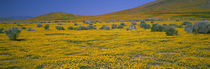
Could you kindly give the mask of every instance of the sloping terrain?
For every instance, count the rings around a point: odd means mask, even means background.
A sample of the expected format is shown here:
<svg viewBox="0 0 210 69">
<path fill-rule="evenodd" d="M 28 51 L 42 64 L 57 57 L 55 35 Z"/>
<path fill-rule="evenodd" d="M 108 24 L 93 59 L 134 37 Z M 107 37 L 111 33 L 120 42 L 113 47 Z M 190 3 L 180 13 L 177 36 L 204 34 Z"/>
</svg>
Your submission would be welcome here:
<svg viewBox="0 0 210 69">
<path fill-rule="evenodd" d="M 158 0 L 153 2 L 140 6 L 135 8 L 122 11 L 112 13 L 108 14 L 105 15 L 115 15 L 130 14 L 148 13 L 159 13 L 174 12 L 187 12 L 185 13 L 190 12 L 208 12 L 210 8 L 210 1 L 206 0 Z"/>
<path fill-rule="evenodd" d="M 51 13 L 44 15 L 43 15 L 29 19 L 25 20 L 28 21 L 43 21 L 56 20 L 64 20 L 77 19 L 84 19 L 88 17 L 92 17 L 90 16 L 85 16 L 72 14 L 59 12 L 53 12 L 55 13 Z"/>
<path fill-rule="evenodd" d="M 114 19 L 118 20 L 123 19 L 131 19 L 148 18 L 187 18 L 191 17 L 196 18 L 210 18 L 210 1 L 208 0 L 159 0 L 155 1 L 142 5 L 138 7 L 126 10 L 115 12 L 107 14 L 105 14 L 98 16 L 87 16 L 77 15 L 65 13 L 59 13 L 61 12 L 46 14 L 47 15 L 43 15 L 30 19 L 26 20 L 29 21 L 39 21 L 56 20 L 107 20 Z"/>
<path fill-rule="evenodd" d="M 101 16 L 109 16 L 113 17 L 113 16 L 117 17 L 118 16 L 120 17 L 129 15 L 129 17 L 139 17 L 141 16 L 143 18 L 155 17 L 160 18 L 164 18 L 179 17 L 177 18 L 187 17 L 204 18 L 210 18 L 210 1 L 208 0 L 159 0 L 152 2 L 135 8 L 122 11 L 112 13 L 103 15 Z"/>
</svg>

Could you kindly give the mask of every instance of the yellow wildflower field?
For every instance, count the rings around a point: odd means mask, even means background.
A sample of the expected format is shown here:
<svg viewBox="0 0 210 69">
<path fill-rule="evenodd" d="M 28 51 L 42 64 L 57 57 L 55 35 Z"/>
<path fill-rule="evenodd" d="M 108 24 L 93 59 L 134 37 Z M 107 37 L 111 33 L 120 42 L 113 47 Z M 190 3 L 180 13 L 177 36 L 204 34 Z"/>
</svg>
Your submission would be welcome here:
<svg viewBox="0 0 210 69">
<path fill-rule="evenodd" d="M 210 68 L 210 34 L 194 34 L 185 32 L 183 28 L 175 28 L 179 31 L 177 36 L 166 36 L 165 32 L 150 32 L 150 29 L 145 30 L 139 26 L 140 22 L 137 22 L 137 31 L 127 31 L 126 29 L 132 22 L 124 22 L 128 25 L 122 29 L 100 30 L 68 30 L 67 28 L 70 26 L 77 27 L 72 23 L 62 23 L 62 25 L 58 25 L 58 23 L 22 23 L 20 24 L 27 28 L 31 27 L 38 31 L 32 31 L 22 30 L 18 38 L 20 41 L 10 41 L 5 33 L 0 33 L 0 69 L 8 68 L 9 69 L 57 69 L 96 69 L 94 68 L 103 69 L 110 69 L 114 68 L 119 69 L 128 69 L 161 68 L 185 68 L 189 69 L 194 68 L 200 68 L 205 69 Z M 164 24 L 174 23 L 179 25 L 183 23 L 183 21 L 155 21 L 155 23 Z M 99 28 L 103 25 L 111 26 L 113 24 L 120 24 L 120 22 L 111 22 L 109 23 L 99 23 L 93 24 Z M 0 24 L 1 28 L 7 29 L 18 24 Z M 45 31 L 43 27 L 36 27 L 37 24 L 41 24 L 43 25 L 50 24 L 50 29 Z M 54 26 L 63 26 L 66 30 L 56 30 Z M 78 26 L 87 26 L 89 25 L 78 21 Z M 146 22 L 149 24 L 151 22 Z"/>
</svg>

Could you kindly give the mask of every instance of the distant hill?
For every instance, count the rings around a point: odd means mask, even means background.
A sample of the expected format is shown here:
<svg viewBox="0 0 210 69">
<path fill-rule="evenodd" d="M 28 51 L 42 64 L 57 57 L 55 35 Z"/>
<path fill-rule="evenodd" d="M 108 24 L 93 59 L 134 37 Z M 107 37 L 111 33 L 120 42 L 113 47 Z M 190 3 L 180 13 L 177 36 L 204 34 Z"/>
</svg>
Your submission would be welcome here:
<svg viewBox="0 0 210 69">
<path fill-rule="evenodd" d="M 111 13 L 107 14 L 105 14 L 97 16 L 89 16 L 77 15 L 65 13 L 57 12 L 55 13 L 51 13 L 44 15 L 39 16 L 34 18 L 28 19 L 26 20 L 29 21 L 39 21 L 56 20 L 101 20 L 118 19 L 131 19 L 148 18 L 187 18 L 191 17 L 196 18 L 210 18 L 210 0 L 157 0 L 140 6 L 135 8 L 125 10 Z"/>
<path fill-rule="evenodd" d="M 78 15 L 72 14 L 60 12 L 53 12 L 55 13 L 51 13 L 43 15 L 29 19 L 25 20 L 28 21 L 43 21 L 56 20 L 76 20 L 85 19 L 92 16 L 88 16 Z"/>
</svg>

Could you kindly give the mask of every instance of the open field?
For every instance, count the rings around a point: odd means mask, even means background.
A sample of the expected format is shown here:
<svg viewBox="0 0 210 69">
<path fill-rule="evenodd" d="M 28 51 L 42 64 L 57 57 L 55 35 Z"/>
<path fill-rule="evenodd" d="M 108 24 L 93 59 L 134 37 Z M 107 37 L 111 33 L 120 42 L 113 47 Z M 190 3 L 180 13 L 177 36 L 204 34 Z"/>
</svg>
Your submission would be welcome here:
<svg viewBox="0 0 210 69">
<path fill-rule="evenodd" d="M 0 33 L 0 69 L 8 68 L 9 69 L 34 69 L 32 68 L 41 69 L 66 69 L 71 68 L 75 69 L 80 68 L 94 68 L 106 69 L 115 68 L 119 69 L 122 68 L 126 69 L 151 68 L 185 68 L 189 69 L 193 68 L 197 69 L 199 68 L 206 69 L 210 68 L 210 34 L 194 34 L 185 32 L 183 28 L 175 28 L 179 31 L 177 36 L 168 36 L 163 32 L 150 32 L 150 29 L 145 30 L 139 27 L 140 22 L 137 22 L 137 31 L 126 31 L 126 29 L 132 22 L 124 22 L 128 25 L 122 29 L 100 30 L 68 30 L 67 27 L 71 26 L 75 27 L 73 23 L 62 23 L 62 25 L 58 25 L 58 23 L 43 23 L 41 25 L 50 24 L 50 30 L 47 31 L 42 27 L 39 28 L 35 26 L 42 23 L 30 23 L 20 24 L 27 28 L 30 27 L 38 31 L 32 31 L 22 30 L 18 37 L 19 41 L 13 41 L 9 40 L 5 33 Z M 164 24 L 174 23 L 179 25 L 183 23 L 183 21 L 155 21 L 155 23 Z M 109 23 L 100 23 L 92 24 L 97 26 L 97 29 L 103 25 L 111 26 L 113 24 L 121 24 L 119 22 Z M 15 24 L 0 24 L 0 27 L 6 29 L 17 25 Z M 55 29 L 55 26 L 62 26 L 67 30 L 62 30 L 60 31 Z M 88 26 L 88 24 L 78 23 L 78 26 Z M 193 21 L 194 23 L 199 21 Z M 149 24 L 151 22 L 146 22 Z"/>
</svg>

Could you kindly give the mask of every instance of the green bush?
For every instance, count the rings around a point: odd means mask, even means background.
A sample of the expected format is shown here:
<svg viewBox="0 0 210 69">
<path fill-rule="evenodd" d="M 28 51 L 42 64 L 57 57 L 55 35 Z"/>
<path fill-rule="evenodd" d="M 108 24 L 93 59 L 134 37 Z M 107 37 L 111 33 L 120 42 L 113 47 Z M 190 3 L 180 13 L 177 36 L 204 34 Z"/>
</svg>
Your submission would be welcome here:
<svg viewBox="0 0 210 69">
<path fill-rule="evenodd" d="M 167 28 L 167 26 L 162 26 L 159 24 L 153 24 L 151 30 L 151 32 L 164 32 Z"/>
<path fill-rule="evenodd" d="M 24 25 L 18 24 L 16 25 L 18 26 L 22 26 Z"/>
<path fill-rule="evenodd" d="M 42 27 L 42 24 L 37 24 L 37 27 Z"/>
<path fill-rule="evenodd" d="M 132 25 L 136 25 L 137 23 L 136 22 L 132 22 Z"/>
<path fill-rule="evenodd" d="M 74 26 L 77 26 L 79 24 L 75 23 L 74 22 Z"/>
<path fill-rule="evenodd" d="M 92 24 L 88 24 L 90 25 L 86 27 L 89 29 L 96 29 L 96 24 L 94 27 Z"/>
<path fill-rule="evenodd" d="M 171 23 L 168 25 L 171 27 L 177 28 L 178 26 L 178 25 Z"/>
<path fill-rule="evenodd" d="M 126 26 L 126 24 L 124 23 L 120 23 L 121 26 Z"/>
<path fill-rule="evenodd" d="M 110 30 L 110 27 L 105 25 L 104 25 L 98 29 L 105 30 Z"/>
<path fill-rule="evenodd" d="M 15 27 L 12 27 L 11 29 L 5 30 L 6 35 L 7 35 L 10 40 L 16 40 L 16 39 L 21 31 L 17 29 L 19 28 Z"/>
<path fill-rule="evenodd" d="M 88 28 L 84 26 L 80 26 L 75 29 L 77 30 L 88 30 Z"/>
<path fill-rule="evenodd" d="M 144 28 L 145 29 L 150 29 L 152 27 L 150 25 L 145 23 L 146 22 L 141 22 L 140 27 Z"/>
<path fill-rule="evenodd" d="M 74 30 L 74 27 L 71 26 L 67 28 L 70 30 Z"/>
<path fill-rule="evenodd" d="M 141 21 L 141 23 L 147 23 L 145 21 Z"/>
<path fill-rule="evenodd" d="M 185 25 L 185 26 L 184 30 L 189 33 L 192 33 L 193 29 L 193 25 L 192 24 L 189 24 Z"/>
<path fill-rule="evenodd" d="M 3 32 L 4 28 L 0 28 L 0 33 L 5 33 Z"/>
<path fill-rule="evenodd" d="M 118 25 L 114 24 L 112 24 L 112 29 L 117 29 L 118 27 Z"/>
<path fill-rule="evenodd" d="M 46 24 L 44 27 L 45 30 L 49 30 L 49 24 Z"/>
<path fill-rule="evenodd" d="M 152 25 L 154 22 L 155 21 L 151 21 Z"/>
<path fill-rule="evenodd" d="M 22 27 L 21 29 L 26 29 L 26 27 Z"/>
<path fill-rule="evenodd" d="M 174 28 L 172 27 L 170 27 L 165 31 L 167 36 L 173 36 L 178 35 L 178 31 Z"/>
<path fill-rule="evenodd" d="M 194 24 L 188 24 L 186 25 L 184 30 L 189 33 L 196 33 L 209 34 L 210 32 L 210 23 L 206 22 L 198 22 L 193 25 Z"/>
<path fill-rule="evenodd" d="M 64 27 L 60 26 L 56 26 L 56 29 L 59 30 L 65 30 Z"/>
<path fill-rule="evenodd" d="M 119 24 L 118 29 L 122 29 L 124 26 L 125 25 L 120 25 Z"/>
<path fill-rule="evenodd" d="M 193 26 L 193 33 L 201 33 L 206 34 L 210 33 L 210 23 L 206 22 L 197 22 L 199 23 L 195 23 Z"/>
<path fill-rule="evenodd" d="M 183 25 L 191 24 L 193 23 L 189 22 L 186 21 L 181 24 Z"/>
<path fill-rule="evenodd" d="M 120 29 L 124 27 L 124 25 L 120 25 L 112 24 L 112 29 Z"/>
<path fill-rule="evenodd" d="M 27 29 L 29 30 L 27 31 L 36 31 L 36 29 L 32 29 L 31 27 Z"/>
<path fill-rule="evenodd" d="M 182 25 L 178 25 L 177 28 L 183 28 L 183 26 Z"/>
</svg>

